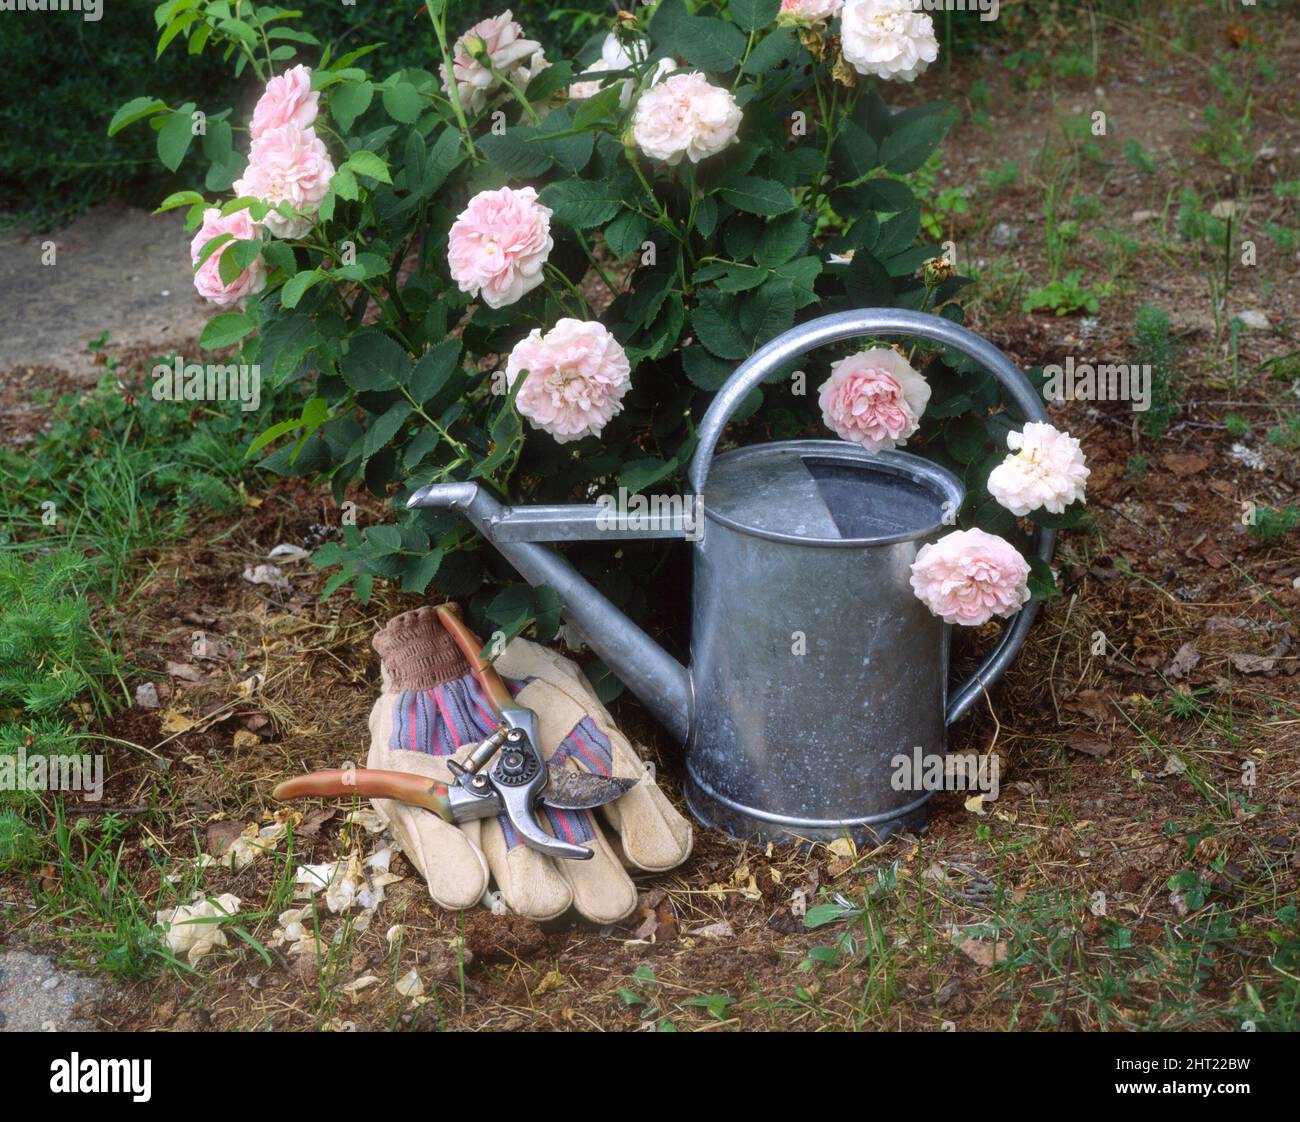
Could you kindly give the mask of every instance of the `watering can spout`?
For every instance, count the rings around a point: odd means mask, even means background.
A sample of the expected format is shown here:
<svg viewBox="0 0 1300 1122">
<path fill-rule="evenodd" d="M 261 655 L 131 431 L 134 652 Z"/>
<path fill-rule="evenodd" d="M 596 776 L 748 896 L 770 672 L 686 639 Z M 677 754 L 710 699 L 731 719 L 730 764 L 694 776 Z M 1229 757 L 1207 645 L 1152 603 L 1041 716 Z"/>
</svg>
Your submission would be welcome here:
<svg viewBox="0 0 1300 1122">
<path fill-rule="evenodd" d="M 559 598 L 565 616 L 592 648 L 677 739 L 686 741 L 691 718 L 691 686 L 689 672 L 584 579 L 568 561 L 540 541 L 587 540 L 608 536 L 603 530 L 601 507 L 592 506 L 562 506 L 511 508 L 499 503 L 483 486 L 473 483 L 444 483 L 418 489 L 406 503 L 409 508 L 456 510 L 465 516 L 531 586 L 549 585 Z M 665 530 L 652 536 L 683 536 Z"/>
</svg>

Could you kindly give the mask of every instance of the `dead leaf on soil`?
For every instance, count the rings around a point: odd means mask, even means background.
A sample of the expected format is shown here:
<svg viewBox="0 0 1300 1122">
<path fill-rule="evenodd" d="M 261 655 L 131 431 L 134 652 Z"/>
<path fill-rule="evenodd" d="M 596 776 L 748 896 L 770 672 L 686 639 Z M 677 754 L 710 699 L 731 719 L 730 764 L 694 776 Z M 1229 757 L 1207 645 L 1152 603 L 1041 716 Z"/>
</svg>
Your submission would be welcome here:
<svg viewBox="0 0 1300 1122">
<path fill-rule="evenodd" d="M 1113 743 L 1091 733 L 1080 731 L 1076 731 L 1071 734 L 1066 742 L 1066 746 L 1071 749 L 1096 758 L 1104 757 L 1113 750 Z"/>
<path fill-rule="evenodd" d="M 991 941 L 971 938 L 967 938 L 957 944 L 958 948 L 979 966 L 987 968 L 992 967 L 996 963 L 1005 962 L 1009 956 L 1009 949 L 1005 941 Z"/>
<path fill-rule="evenodd" d="M 735 934 L 733 926 L 729 921 L 724 920 L 689 930 L 687 934 L 693 937 L 700 937 L 708 939 L 720 939 L 733 938 Z"/>
<path fill-rule="evenodd" d="M 1276 659 L 1252 654 L 1234 654 L 1230 656 L 1230 660 L 1235 669 L 1246 674 L 1262 673 L 1272 671 L 1276 665 Z"/>
<path fill-rule="evenodd" d="M 332 819 L 337 812 L 333 809 L 316 809 L 307 815 L 295 832 L 298 836 L 313 837 L 318 835 L 322 827 Z"/>
<path fill-rule="evenodd" d="M 207 849 L 214 857 L 224 853 L 236 839 L 244 833 L 244 826 L 238 822 L 225 820 L 209 823 L 206 828 Z"/>
<path fill-rule="evenodd" d="M 532 991 L 532 997 L 537 997 L 557 989 L 565 984 L 565 977 L 558 968 L 552 970 L 545 975 L 540 982 Z"/>
<path fill-rule="evenodd" d="M 1111 696 L 1110 692 L 1094 689 L 1085 689 L 1064 700 L 1065 707 L 1083 714 L 1096 722 L 1115 722 L 1116 715 L 1111 703 Z"/>
<path fill-rule="evenodd" d="M 198 721 L 182 714 L 172 709 L 168 709 L 163 711 L 160 717 L 160 727 L 163 732 L 169 734 L 178 734 L 188 731 L 197 725 Z"/>
<path fill-rule="evenodd" d="M 641 921 L 632 939 L 657 943 L 670 941 L 675 937 L 677 929 L 677 918 L 671 901 L 664 890 L 656 889 L 646 893 L 639 899 L 637 914 Z"/>
<path fill-rule="evenodd" d="M 192 682 L 200 682 L 206 677 L 198 668 L 191 664 L 169 661 L 165 663 L 168 674 L 179 679 Z"/>
<path fill-rule="evenodd" d="M 1158 777 L 1183 774 L 1188 770 L 1187 765 L 1183 760 L 1173 755 L 1167 755 L 1165 764 L 1161 771 L 1157 773 Z"/>
<path fill-rule="evenodd" d="M 1187 676 L 1199 664 L 1201 657 L 1192 642 L 1185 642 L 1179 649 L 1164 669 L 1165 676 L 1172 680 L 1177 680 Z"/>
<path fill-rule="evenodd" d="M 264 563 L 256 566 L 249 566 L 244 569 L 242 576 L 245 581 L 257 585 L 265 585 L 282 592 L 288 592 L 292 591 L 291 583 L 281 569 L 275 564 Z"/>
<path fill-rule="evenodd" d="M 1186 477 L 1200 472 L 1212 464 L 1210 458 L 1193 453 L 1167 453 L 1161 457 L 1162 464 L 1178 477 Z"/>
<path fill-rule="evenodd" d="M 260 747 L 262 743 L 261 739 L 256 733 L 243 729 L 239 729 L 234 733 L 233 740 L 233 747 L 237 749 L 246 748 L 253 748 Z"/>
<path fill-rule="evenodd" d="M 1204 535 L 1200 541 L 1193 547 L 1190 553 L 1198 557 L 1213 569 L 1220 569 L 1225 567 L 1231 562 L 1228 556 L 1209 535 Z"/>
</svg>

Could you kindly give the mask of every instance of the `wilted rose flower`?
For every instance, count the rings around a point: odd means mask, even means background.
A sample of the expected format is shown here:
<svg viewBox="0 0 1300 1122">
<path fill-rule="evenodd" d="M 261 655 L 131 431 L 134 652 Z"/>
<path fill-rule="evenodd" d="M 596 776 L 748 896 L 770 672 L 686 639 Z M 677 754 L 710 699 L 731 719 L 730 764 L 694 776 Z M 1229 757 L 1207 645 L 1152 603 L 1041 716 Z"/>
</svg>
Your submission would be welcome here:
<svg viewBox="0 0 1300 1122">
<path fill-rule="evenodd" d="M 633 115 L 632 136 L 638 148 L 649 157 L 675 166 L 685 155 L 693 164 L 719 152 L 735 141 L 742 116 L 740 108 L 728 90 L 710 85 L 702 73 L 674 73 L 641 95 Z"/>
<path fill-rule="evenodd" d="M 1071 503 L 1085 500 L 1086 482 L 1090 474 L 1079 441 L 1047 423 L 1029 422 L 1021 432 L 1008 432 L 1007 445 L 1014 452 L 990 472 L 987 489 L 998 503 L 1017 516 L 1024 516 L 1040 508 L 1059 515 Z"/>
<path fill-rule="evenodd" d="M 898 352 L 890 348 L 873 348 L 845 358 L 831 365 L 831 377 L 819 388 L 819 399 L 824 421 L 840 438 L 860 444 L 871 452 L 903 444 L 915 433 L 931 393 L 928 383 Z"/>
<path fill-rule="evenodd" d="M 259 256 L 228 286 L 221 281 L 219 270 L 220 258 L 233 246 L 233 241 L 224 244 L 211 254 L 194 275 L 194 287 L 205 299 L 221 307 L 229 307 L 238 303 L 245 297 L 260 292 L 265 286 L 267 280 L 263 260 Z M 259 237 L 259 228 L 246 209 L 223 217 L 218 208 L 208 208 L 204 213 L 203 224 L 191 242 L 191 261 L 196 265 L 204 246 L 214 238 L 227 233 L 231 234 L 234 240 L 251 240 Z"/>
<path fill-rule="evenodd" d="M 537 192 L 531 187 L 516 189 L 504 187 L 476 194 L 450 229 L 448 258 L 451 274 L 462 291 L 482 298 L 491 308 L 499 308 L 515 302 L 544 281 L 543 267 L 554 242 L 550 234 L 551 210 L 537 201 Z"/>
<path fill-rule="evenodd" d="M 783 0 L 776 20 L 780 26 L 798 26 L 809 27 L 827 22 L 843 8 L 844 0 Z"/>
<path fill-rule="evenodd" d="M 301 213 L 290 220 L 273 210 L 265 215 L 264 224 L 275 235 L 284 238 L 300 237 L 311 225 L 310 215 L 314 214 L 327 191 L 335 170 L 326 147 L 312 128 L 302 129 L 291 124 L 264 131 L 252 144 L 248 165 L 243 176 L 232 186 L 237 197 L 250 196 L 273 205 L 285 201 Z"/>
<path fill-rule="evenodd" d="M 467 111 L 480 112 L 485 105 L 489 95 L 501 85 L 494 73 L 502 75 L 522 89 L 534 77 L 549 66 L 539 42 L 525 38 L 521 25 L 514 21 L 510 9 L 497 16 L 482 20 L 458 38 L 453 47 L 453 70 L 456 90 L 462 105 Z M 444 86 L 450 95 L 452 86 L 445 62 L 439 67 Z M 490 63 L 490 67 L 483 64 L 475 55 L 485 55 Z"/>
<path fill-rule="evenodd" d="M 846 0 L 841 13 L 842 56 L 860 73 L 886 79 L 913 80 L 938 58 L 938 46 L 930 16 L 920 11 L 914 0 Z"/>
<path fill-rule="evenodd" d="M 978 626 L 993 618 L 1010 616 L 1029 599 L 1028 580 L 1030 567 L 1018 551 L 1004 539 L 979 529 L 951 532 L 936 542 L 923 546 L 911 568 L 910 582 L 916 596 L 936 615 L 951 624 Z"/>
<path fill-rule="evenodd" d="M 621 411 L 621 400 L 630 386 L 630 364 L 622 347 L 601 323 L 562 318 L 544 335 L 537 328 L 515 346 L 507 359 L 506 376 L 511 388 L 524 371 L 528 373 L 515 401 L 519 411 L 535 427 L 552 434 L 560 444 L 592 435 L 598 436 L 611 418 Z"/>
<path fill-rule="evenodd" d="M 269 129 L 292 125 L 305 129 L 312 126 L 317 116 L 320 93 L 311 89 L 311 71 L 306 65 L 297 65 L 284 73 L 269 80 L 264 92 L 255 107 L 250 128 L 251 138 L 255 140 Z"/>
</svg>

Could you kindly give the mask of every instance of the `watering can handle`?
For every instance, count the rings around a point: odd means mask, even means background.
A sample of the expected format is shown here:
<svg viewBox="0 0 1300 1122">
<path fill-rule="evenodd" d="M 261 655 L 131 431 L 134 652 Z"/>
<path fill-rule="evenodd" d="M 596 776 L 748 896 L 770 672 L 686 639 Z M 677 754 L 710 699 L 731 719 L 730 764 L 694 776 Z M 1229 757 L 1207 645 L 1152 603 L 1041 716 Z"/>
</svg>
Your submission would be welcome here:
<svg viewBox="0 0 1300 1122">
<path fill-rule="evenodd" d="M 865 335 L 899 335 L 921 338 L 951 347 L 979 363 L 1002 384 L 1027 421 L 1048 421 L 1042 401 L 1024 374 L 998 348 L 963 326 L 936 315 L 900 309 L 876 308 L 837 313 L 810 320 L 773 339 L 738 367 L 713 400 L 700 425 L 697 448 L 688 473 L 694 495 L 703 495 L 716 446 L 725 426 L 746 396 L 785 363 L 817 347 Z M 1021 647 L 1038 609 L 1038 601 L 1031 601 L 1005 624 L 995 647 L 967 681 L 949 696 L 945 721 L 950 725 L 965 713 L 982 692 L 1001 677 Z M 1055 539 L 1054 531 L 1035 526 L 1032 543 L 1035 554 L 1050 563 Z"/>
</svg>

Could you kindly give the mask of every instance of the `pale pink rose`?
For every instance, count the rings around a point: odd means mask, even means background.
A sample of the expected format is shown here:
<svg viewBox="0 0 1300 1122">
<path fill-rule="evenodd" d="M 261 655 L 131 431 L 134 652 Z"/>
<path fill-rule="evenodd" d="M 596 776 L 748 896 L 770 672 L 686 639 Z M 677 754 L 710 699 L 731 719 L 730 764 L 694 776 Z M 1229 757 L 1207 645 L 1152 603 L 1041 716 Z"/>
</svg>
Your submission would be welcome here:
<svg viewBox="0 0 1300 1122">
<path fill-rule="evenodd" d="M 221 307 L 228 307 L 238 304 L 244 297 L 258 293 L 266 286 L 266 274 L 262 259 L 257 257 L 230 285 L 223 284 L 219 271 L 220 258 L 233 246 L 233 241 L 224 244 L 211 254 L 194 275 L 194 287 L 205 299 Z M 251 240 L 260 237 L 259 226 L 252 219 L 247 210 L 241 210 L 223 218 L 218 208 L 208 208 L 204 213 L 203 225 L 191 242 L 191 264 L 197 264 L 202 249 L 211 240 L 228 232 L 236 240 Z"/>
<path fill-rule="evenodd" d="M 924 377 L 914 370 L 903 356 L 891 348 L 873 348 L 844 358 L 831 366 L 831 377 L 819 388 L 819 401 L 825 423 L 842 439 L 860 444 L 871 452 L 903 444 L 915 433 L 932 391 Z"/>
<path fill-rule="evenodd" d="M 987 486 L 994 499 L 1013 514 L 1023 516 L 1041 508 L 1057 515 L 1072 503 L 1086 501 L 1086 482 L 1090 474 L 1079 440 L 1047 423 L 1032 422 L 1025 424 L 1023 432 L 1008 432 L 1007 443 L 1012 453 L 990 473 Z"/>
<path fill-rule="evenodd" d="M 685 156 L 694 164 L 719 152 L 736 141 L 743 114 L 729 90 L 711 85 L 702 74 L 689 72 L 672 74 L 642 94 L 633 113 L 632 136 L 638 148 L 648 157 L 674 166 Z"/>
<path fill-rule="evenodd" d="M 834 17 L 843 6 L 844 0 L 782 0 L 777 20 L 779 26 L 798 26 L 809 27 L 825 23 Z"/>
<path fill-rule="evenodd" d="M 978 626 L 994 618 L 1011 616 L 1029 599 L 1028 581 L 1030 567 L 1018 551 L 1004 539 L 979 529 L 951 532 L 936 542 L 923 546 L 911 568 L 910 584 L 915 594 L 934 614 L 951 624 Z"/>
<path fill-rule="evenodd" d="M 575 100 L 585 99 L 597 95 L 603 87 L 605 79 L 587 79 L 572 83 L 568 89 L 568 96 Z M 610 71 L 617 68 L 602 58 L 582 68 L 578 72 L 586 74 Z M 624 85 L 628 84 L 630 80 L 624 79 Z"/>
<path fill-rule="evenodd" d="M 917 0 L 845 0 L 841 14 L 842 55 L 859 73 L 887 80 L 896 79 L 910 82 L 938 58 L 938 45 L 931 17 L 921 11 Z"/>
<path fill-rule="evenodd" d="M 311 127 L 317 116 L 320 93 L 311 89 L 311 69 L 304 65 L 297 65 L 284 73 L 269 80 L 264 92 L 255 107 L 250 128 L 251 137 L 254 141 L 269 129 L 290 125 L 305 129 Z"/>
<path fill-rule="evenodd" d="M 549 66 L 539 42 L 525 38 L 521 25 L 514 21 L 510 9 L 500 15 L 482 20 L 458 38 L 453 46 L 452 59 L 455 87 L 463 108 L 467 111 L 478 112 L 485 106 L 488 96 L 501 85 L 493 71 L 504 76 L 521 89 L 534 77 Z M 440 68 L 445 90 L 452 92 L 451 80 L 445 62 Z M 490 67 L 483 65 L 475 55 L 485 51 L 490 62 Z"/>
<path fill-rule="evenodd" d="M 335 170 L 325 145 L 311 128 L 302 129 L 292 124 L 267 130 L 252 143 L 248 165 L 243 176 L 232 185 L 237 197 L 249 196 L 271 204 L 286 202 L 301 213 L 288 220 L 273 210 L 267 213 L 263 222 L 273 234 L 283 238 L 297 238 L 310 229 L 311 219 L 327 191 Z"/>
<path fill-rule="evenodd" d="M 493 309 L 514 303 L 543 282 L 545 263 L 553 245 L 550 229 L 551 210 L 538 201 L 537 192 L 531 187 L 516 189 L 504 187 L 476 194 L 450 229 L 448 259 L 451 275 L 463 292 L 480 297 Z"/>
<path fill-rule="evenodd" d="M 621 400 L 630 386 L 630 364 L 622 347 L 601 323 L 562 318 L 544 335 L 537 328 L 515 346 L 507 359 L 506 376 L 511 388 L 524 371 L 528 373 L 516 399 L 517 409 L 535 427 L 552 434 L 558 443 L 578 440 L 588 435 L 599 436 L 605 425 L 622 409 Z"/>
</svg>

